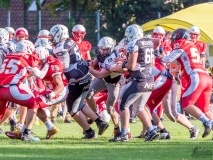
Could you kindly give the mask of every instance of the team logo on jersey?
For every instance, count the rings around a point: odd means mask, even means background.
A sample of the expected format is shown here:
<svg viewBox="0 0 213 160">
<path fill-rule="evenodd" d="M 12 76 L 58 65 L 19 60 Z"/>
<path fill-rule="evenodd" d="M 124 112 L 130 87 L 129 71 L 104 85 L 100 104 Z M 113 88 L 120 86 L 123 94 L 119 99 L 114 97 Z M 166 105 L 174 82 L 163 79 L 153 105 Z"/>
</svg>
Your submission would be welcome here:
<svg viewBox="0 0 213 160">
<path fill-rule="evenodd" d="M 174 45 L 174 49 L 180 48 L 180 44 L 179 43 L 175 43 Z"/>
<path fill-rule="evenodd" d="M 154 87 L 154 83 L 146 83 L 144 87 L 145 88 L 149 89 L 153 89 Z"/>
<path fill-rule="evenodd" d="M 67 44 L 67 45 L 72 46 L 74 42 L 75 41 L 69 41 Z"/>
<path fill-rule="evenodd" d="M 110 63 L 114 60 L 111 58 L 107 60 L 109 61 L 108 62 Z"/>
<path fill-rule="evenodd" d="M 186 56 L 184 56 L 183 59 L 185 61 L 187 61 L 188 60 Z"/>
</svg>

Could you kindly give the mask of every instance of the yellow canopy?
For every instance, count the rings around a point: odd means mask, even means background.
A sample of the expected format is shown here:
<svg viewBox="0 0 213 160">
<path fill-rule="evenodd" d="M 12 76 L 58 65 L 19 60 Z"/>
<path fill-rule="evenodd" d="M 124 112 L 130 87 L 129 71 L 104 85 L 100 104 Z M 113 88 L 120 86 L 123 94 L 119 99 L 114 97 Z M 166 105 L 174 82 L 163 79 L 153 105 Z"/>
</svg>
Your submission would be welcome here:
<svg viewBox="0 0 213 160">
<path fill-rule="evenodd" d="M 187 8 L 173 14 L 166 17 L 148 22 L 142 25 L 144 32 L 153 30 L 156 26 L 162 26 L 165 30 L 172 31 L 178 28 L 182 28 L 189 29 L 192 25 L 198 26 L 201 32 L 201 35 L 200 40 L 204 41 L 204 42 L 213 44 L 213 19 L 212 21 L 213 15 L 213 2 L 208 2 L 210 3 L 204 3 Z"/>
</svg>

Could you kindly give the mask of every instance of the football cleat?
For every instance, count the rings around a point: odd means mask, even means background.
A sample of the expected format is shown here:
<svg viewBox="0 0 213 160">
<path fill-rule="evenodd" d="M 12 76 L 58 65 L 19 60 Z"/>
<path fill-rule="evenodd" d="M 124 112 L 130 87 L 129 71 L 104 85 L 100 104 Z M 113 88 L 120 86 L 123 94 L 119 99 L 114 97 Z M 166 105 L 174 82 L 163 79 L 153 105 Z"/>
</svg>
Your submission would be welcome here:
<svg viewBox="0 0 213 160">
<path fill-rule="evenodd" d="M 71 123 L 71 120 L 67 119 L 66 120 L 65 118 L 64 123 Z"/>
<path fill-rule="evenodd" d="M 97 122 L 97 126 L 99 130 L 98 133 L 98 135 L 102 135 L 104 132 L 109 126 L 106 122 L 102 121 L 98 123 Z"/>
<path fill-rule="evenodd" d="M 114 134 L 113 132 L 114 137 L 118 136 L 120 132 L 120 128 L 116 129 L 114 129 Z"/>
<path fill-rule="evenodd" d="M 14 131 L 21 131 L 23 125 L 21 123 L 17 123 L 14 127 Z"/>
<path fill-rule="evenodd" d="M 36 137 L 34 137 L 31 133 L 27 134 L 22 133 L 21 140 L 26 141 L 31 141 L 36 142 L 40 141 L 40 139 Z"/>
<path fill-rule="evenodd" d="M 148 137 L 148 132 L 144 133 L 146 134 L 142 133 L 138 136 L 134 137 L 135 138 L 142 138 L 146 139 L 147 135 Z"/>
<path fill-rule="evenodd" d="M 85 137 L 84 135 L 83 139 L 96 139 L 97 137 L 97 136 L 94 130 L 93 130 L 89 132 L 85 132 Z"/>
<path fill-rule="evenodd" d="M 122 134 L 121 132 L 118 134 L 119 135 L 109 140 L 109 142 L 128 142 L 129 141 L 128 134 Z"/>
<path fill-rule="evenodd" d="M 207 123 L 203 123 L 204 127 L 204 132 L 202 136 L 204 138 L 209 135 L 212 128 L 212 124 L 210 123 L 213 123 L 208 121 Z"/>
<path fill-rule="evenodd" d="M 200 129 L 194 126 L 195 127 L 193 127 L 189 129 L 190 135 L 190 139 L 192 140 L 197 139 L 198 135 L 200 131 Z"/>
<path fill-rule="evenodd" d="M 129 131 L 128 133 L 128 138 L 131 139 L 132 137 L 131 133 Z"/>
<path fill-rule="evenodd" d="M 46 136 L 47 141 L 48 140 L 52 138 L 53 136 L 54 135 L 60 130 L 54 126 L 53 126 L 52 130 L 48 130 Z"/>
<path fill-rule="evenodd" d="M 160 140 L 165 139 L 167 139 L 168 140 L 172 138 L 172 137 L 169 132 L 165 132 L 167 133 L 160 133 L 160 135 L 158 139 Z"/>
<path fill-rule="evenodd" d="M 147 143 L 147 141 L 151 141 L 158 138 L 159 136 L 155 130 L 152 130 L 148 135 L 145 140 Z"/>
<path fill-rule="evenodd" d="M 21 132 L 17 130 L 18 131 L 7 131 L 6 130 L 5 135 L 12 139 L 21 139 Z"/>
</svg>

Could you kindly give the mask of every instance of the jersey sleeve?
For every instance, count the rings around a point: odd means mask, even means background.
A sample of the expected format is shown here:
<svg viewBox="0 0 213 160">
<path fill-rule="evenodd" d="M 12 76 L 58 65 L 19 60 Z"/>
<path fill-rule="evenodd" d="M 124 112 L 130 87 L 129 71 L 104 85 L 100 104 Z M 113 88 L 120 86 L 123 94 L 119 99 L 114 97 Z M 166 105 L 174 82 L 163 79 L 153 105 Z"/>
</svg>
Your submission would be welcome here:
<svg viewBox="0 0 213 160">
<path fill-rule="evenodd" d="M 50 64 L 49 70 L 48 71 L 50 76 L 51 74 L 52 78 L 53 76 L 63 73 L 63 64 L 58 60 L 55 61 L 51 63 Z"/>
<path fill-rule="evenodd" d="M 86 40 L 87 51 L 91 51 L 92 47 L 91 43 L 87 41 Z"/>
<path fill-rule="evenodd" d="M 25 54 L 24 56 L 23 54 L 23 60 L 24 58 L 25 62 L 27 62 L 26 66 L 29 66 L 33 68 L 38 67 L 39 67 L 39 59 L 33 55 L 29 54 Z"/>
<path fill-rule="evenodd" d="M 137 52 L 139 48 L 137 44 L 137 40 L 136 40 L 129 42 L 127 45 L 127 53 L 130 53 Z"/>
</svg>

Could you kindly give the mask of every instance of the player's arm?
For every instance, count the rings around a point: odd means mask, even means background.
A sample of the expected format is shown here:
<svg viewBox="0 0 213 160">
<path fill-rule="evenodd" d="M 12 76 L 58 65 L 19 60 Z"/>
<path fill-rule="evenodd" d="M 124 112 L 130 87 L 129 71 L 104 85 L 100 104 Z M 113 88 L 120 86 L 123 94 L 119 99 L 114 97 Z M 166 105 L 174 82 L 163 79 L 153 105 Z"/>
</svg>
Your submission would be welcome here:
<svg viewBox="0 0 213 160">
<path fill-rule="evenodd" d="M 158 57 L 157 58 L 163 62 L 168 63 L 175 61 L 175 60 L 181 56 L 184 51 L 185 50 L 179 49 L 175 49 L 177 50 L 173 50 L 170 54 L 166 56 Z"/>
<path fill-rule="evenodd" d="M 36 67 L 32 67 L 28 66 L 27 69 L 30 73 L 29 77 L 31 75 L 32 77 L 32 75 L 40 79 L 43 79 L 47 72 L 49 68 L 49 64 L 47 62 L 41 70 L 40 70 Z"/>
<path fill-rule="evenodd" d="M 56 74 L 53 76 L 53 80 L 56 86 L 53 90 L 52 93 L 53 91 L 55 95 L 57 95 L 63 91 L 64 87 L 63 80 L 62 82 L 61 74 Z M 54 97 L 53 95 L 52 97 Z"/>
<path fill-rule="evenodd" d="M 102 68 L 101 71 L 100 71 L 93 69 L 90 65 L 89 67 L 89 72 L 94 76 L 97 78 L 101 79 L 102 78 L 106 77 L 111 74 L 111 71 L 109 71 L 105 69 Z"/>
<path fill-rule="evenodd" d="M 127 71 L 130 70 L 134 70 L 134 69 L 136 65 L 138 54 L 138 52 L 134 52 L 132 53 L 131 53 L 128 59 L 128 61 L 125 61 L 121 64 L 119 64 L 110 68 L 109 70 L 111 71 L 118 72 L 122 73 Z"/>
<path fill-rule="evenodd" d="M 91 60 L 90 51 L 86 51 L 87 57 L 86 55 L 86 60 Z"/>
<path fill-rule="evenodd" d="M 129 43 L 128 44 L 127 51 L 129 54 L 128 60 L 123 62 L 121 63 L 123 64 L 119 64 L 116 66 L 114 66 L 109 69 L 111 71 L 121 72 L 122 73 L 129 70 L 134 70 L 137 62 L 138 54 L 138 45 L 135 45 L 137 41 L 136 39 L 135 41 L 133 41 Z"/>
</svg>

